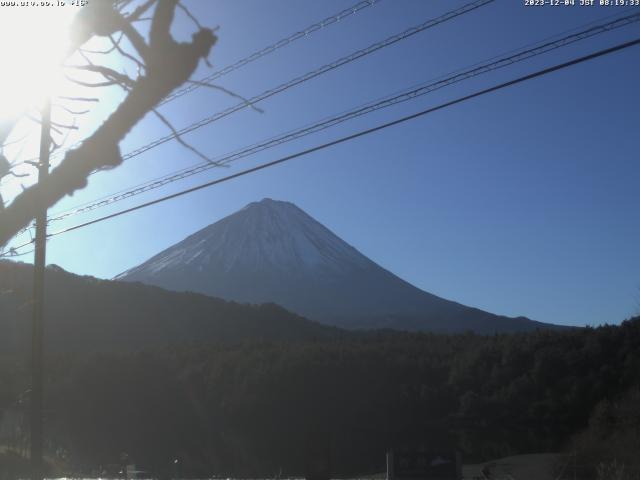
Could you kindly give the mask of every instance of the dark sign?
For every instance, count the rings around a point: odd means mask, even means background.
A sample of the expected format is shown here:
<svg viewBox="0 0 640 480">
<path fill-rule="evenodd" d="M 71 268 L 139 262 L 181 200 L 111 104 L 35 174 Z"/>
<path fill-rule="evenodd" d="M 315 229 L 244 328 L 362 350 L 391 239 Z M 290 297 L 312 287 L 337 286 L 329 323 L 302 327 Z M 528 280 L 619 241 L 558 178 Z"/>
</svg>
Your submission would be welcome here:
<svg viewBox="0 0 640 480">
<path fill-rule="evenodd" d="M 436 452 L 436 451 L 406 450 L 402 451 L 394 451 L 388 453 L 388 476 L 389 480 L 459 480 L 461 477 L 461 464 L 459 454 L 453 451 Z"/>
</svg>

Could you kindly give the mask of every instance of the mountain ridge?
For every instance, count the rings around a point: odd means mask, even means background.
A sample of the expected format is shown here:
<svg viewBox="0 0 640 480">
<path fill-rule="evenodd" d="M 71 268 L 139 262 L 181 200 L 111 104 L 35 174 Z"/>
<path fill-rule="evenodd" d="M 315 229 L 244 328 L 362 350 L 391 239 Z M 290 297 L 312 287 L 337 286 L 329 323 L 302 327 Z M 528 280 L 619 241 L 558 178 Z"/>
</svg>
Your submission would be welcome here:
<svg viewBox="0 0 640 480">
<path fill-rule="evenodd" d="M 442 298 L 419 289 L 374 262 L 291 202 L 266 199 L 254 202 L 198 231 L 139 265 L 116 276 L 116 280 L 137 281 L 179 291 L 192 291 L 239 302 L 252 303 L 273 302 L 312 320 L 345 328 L 395 328 L 403 330 L 420 330 L 451 333 L 470 330 L 482 333 L 521 331 L 553 326 L 521 317 L 514 318 L 497 315 Z"/>
<path fill-rule="evenodd" d="M 155 286 L 106 280 L 70 273 L 57 266 L 49 265 L 45 272 L 45 331 L 48 352 L 95 352 L 130 351 L 194 344 L 238 343 L 248 341 L 303 341 L 335 338 L 342 335 L 342 331 L 303 318 L 275 304 L 245 305 L 191 292 L 168 291 Z M 23 351 L 30 341 L 31 310 L 28 306 L 31 301 L 33 270 L 32 265 L 6 260 L 0 260 L 0 352 Z"/>
</svg>

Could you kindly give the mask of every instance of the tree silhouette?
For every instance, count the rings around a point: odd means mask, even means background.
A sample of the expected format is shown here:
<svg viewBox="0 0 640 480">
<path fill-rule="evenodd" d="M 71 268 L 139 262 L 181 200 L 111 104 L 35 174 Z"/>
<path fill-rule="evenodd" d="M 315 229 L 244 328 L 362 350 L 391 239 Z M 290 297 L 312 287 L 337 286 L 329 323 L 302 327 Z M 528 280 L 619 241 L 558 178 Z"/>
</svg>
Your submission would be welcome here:
<svg viewBox="0 0 640 480">
<path fill-rule="evenodd" d="M 131 0 L 102 0 L 90 2 L 79 11 L 72 25 L 72 42 L 68 54 L 78 52 L 87 62 L 70 68 L 99 75 L 103 80 L 94 84 L 76 80 L 78 84 L 86 87 L 121 86 L 126 92 L 125 98 L 96 130 L 78 146 L 66 152 L 63 159 L 45 180 L 26 188 L 7 206 L 0 209 L 0 247 L 4 246 L 33 219 L 42 207 L 50 207 L 63 198 L 86 186 L 88 176 L 94 171 L 115 168 L 123 162 L 118 144 L 147 113 L 154 112 L 171 128 L 170 124 L 155 109 L 162 99 L 189 80 L 202 58 L 206 60 L 217 39 L 212 29 L 201 27 L 179 0 L 145 0 L 128 14 L 122 12 L 135 3 Z M 107 53 L 114 52 L 137 64 L 138 76 L 132 78 L 103 64 L 94 63 L 82 52 L 82 46 L 94 37 L 105 37 L 113 46 Z M 197 29 L 189 42 L 177 42 L 170 33 L 177 7 L 183 9 L 195 22 Z M 150 11 L 151 24 L 147 41 L 136 26 Z M 0 124 L 0 145 L 7 139 L 16 121 Z M 12 166 L 4 159 L 0 176 L 12 173 Z M 121 44 L 123 38 L 127 39 L 137 55 L 127 52 Z M 75 126 L 53 125 L 60 130 Z M 93 100 L 76 98 L 71 100 Z"/>
</svg>

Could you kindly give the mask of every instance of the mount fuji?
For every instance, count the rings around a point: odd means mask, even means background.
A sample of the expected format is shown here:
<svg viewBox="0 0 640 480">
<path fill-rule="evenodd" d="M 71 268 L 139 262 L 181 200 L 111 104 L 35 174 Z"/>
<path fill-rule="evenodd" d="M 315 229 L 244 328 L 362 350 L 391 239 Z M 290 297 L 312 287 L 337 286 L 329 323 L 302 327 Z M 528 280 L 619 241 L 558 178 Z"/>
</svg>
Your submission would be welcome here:
<svg viewBox="0 0 640 480">
<path fill-rule="evenodd" d="M 445 332 L 458 332 L 470 330 L 480 333 L 523 331 L 552 326 L 522 317 L 513 318 L 496 315 L 441 298 L 417 288 L 372 261 L 292 203 L 267 199 L 253 203 L 197 232 L 139 265 L 117 276 L 116 280 L 140 282 L 178 291 L 192 291 L 243 303 L 276 303 L 309 319 L 346 328 L 390 328 L 402 330 Z"/>
</svg>

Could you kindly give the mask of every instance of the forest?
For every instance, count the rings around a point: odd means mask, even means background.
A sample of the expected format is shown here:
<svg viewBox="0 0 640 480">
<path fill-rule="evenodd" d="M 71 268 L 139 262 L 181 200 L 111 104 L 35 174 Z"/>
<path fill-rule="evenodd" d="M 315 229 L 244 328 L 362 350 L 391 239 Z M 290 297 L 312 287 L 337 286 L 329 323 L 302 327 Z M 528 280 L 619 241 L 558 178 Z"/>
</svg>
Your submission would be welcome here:
<svg viewBox="0 0 640 480">
<path fill-rule="evenodd" d="M 437 449 L 459 449 L 466 464 L 527 452 L 576 452 L 585 478 L 594 478 L 601 465 L 625 465 L 626 472 L 639 472 L 635 454 L 640 448 L 640 317 L 612 326 L 483 336 L 470 333 L 455 335 L 374 331 L 315 338 L 208 342 L 94 354 L 55 352 L 48 360 L 46 395 L 47 462 L 58 473 L 106 474 L 124 461 L 132 462 L 160 478 L 220 475 L 238 477 L 306 475 L 310 479 L 319 468 L 343 477 L 384 471 L 386 449 L 414 446 Z M 0 360 L 0 411 L 4 415 L 0 432 L 7 465 L 26 449 L 24 415 L 28 402 L 26 361 L 15 354 Z"/>
</svg>

